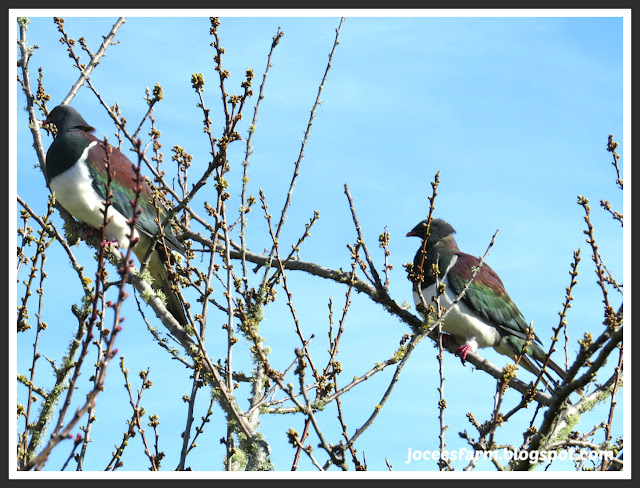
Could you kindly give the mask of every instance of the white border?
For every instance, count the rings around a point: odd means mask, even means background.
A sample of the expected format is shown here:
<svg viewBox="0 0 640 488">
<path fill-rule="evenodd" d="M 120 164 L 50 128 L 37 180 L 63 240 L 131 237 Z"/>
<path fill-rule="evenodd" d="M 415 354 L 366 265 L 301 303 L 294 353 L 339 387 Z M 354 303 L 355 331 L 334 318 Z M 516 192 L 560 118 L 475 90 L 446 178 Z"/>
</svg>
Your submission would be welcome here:
<svg viewBox="0 0 640 488">
<path fill-rule="evenodd" d="M 624 211 L 626 223 L 623 233 L 623 255 L 624 263 L 623 280 L 628 296 L 632 296 L 630 260 L 631 254 L 631 126 L 631 9 L 560 9 L 556 10 L 534 9 L 296 9 L 192 9 L 185 10 L 109 9 L 27 9 L 9 9 L 8 26 L 9 66 L 16 66 L 17 58 L 15 43 L 17 36 L 16 17 L 44 17 L 49 16 L 72 17 L 168 17 L 189 17 L 210 16 L 213 12 L 220 17 L 461 17 L 621 17 L 623 21 L 623 163 L 627 190 L 623 193 Z M 506 472 L 478 471 L 466 472 L 412 471 L 319 472 L 307 471 L 242 472 L 208 471 L 165 471 L 155 472 L 118 471 L 106 473 L 101 471 L 59 472 L 22 472 L 15 469 L 15 440 L 17 433 L 15 418 L 15 400 L 17 393 L 15 362 L 16 336 L 10 331 L 15 317 L 15 305 L 16 301 L 15 274 L 10 273 L 8 319 L 9 329 L 9 393 L 8 397 L 9 431 L 8 465 L 9 479 L 30 480 L 53 479 L 234 479 L 303 479 L 307 478 L 346 479 L 400 478 L 405 479 L 529 479 L 564 479 L 607 480 L 630 479 L 632 470 L 631 413 L 632 354 L 625 354 L 625 378 L 626 390 L 623 401 L 623 411 L 625 443 L 625 470 L 614 472 Z M 15 73 L 10 68 L 8 88 L 9 112 L 9 192 L 15 195 L 17 186 L 15 162 L 17 158 L 15 117 L 17 113 L 17 101 L 15 96 Z M 15 253 L 17 239 L 15 228 L 9 231 L 8 269 L 15 269 Z M 631 299 L 625 305 L 625 323 L 624 340 L 630 345 Z M 9 222 L 15 222 L 16 200 L 9 197 Z"/>
</svg>

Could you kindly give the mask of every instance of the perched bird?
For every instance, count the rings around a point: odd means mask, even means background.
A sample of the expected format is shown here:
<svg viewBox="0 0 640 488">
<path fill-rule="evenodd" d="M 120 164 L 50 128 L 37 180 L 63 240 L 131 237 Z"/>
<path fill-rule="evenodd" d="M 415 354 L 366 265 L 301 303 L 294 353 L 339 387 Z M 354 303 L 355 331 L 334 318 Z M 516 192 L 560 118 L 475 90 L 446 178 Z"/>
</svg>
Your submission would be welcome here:
<svg viewBox="0 0 640 488">
<path fill-rule="evenodd" d="M 453 236 L 455 229 L 443 219 L 432 219 L 430 226 L 425 255 L 422 244 L 415 256 L 410 278 L 413 282 L 414 300 L 419 310 L 423 309 L 418 291 L 419 285 L 427 305 L 435 305 L 431 299 L 437 295 L 435 277 L 430 271 L 436 262 L 439 270 L 438 281 L 445 286 L 445 292 L 438 298 L 440 306 L 452 309 L 444 320 L 442 330 L 454 338 L 460 346 L 456 352 L 464 364 L 468 352 L 475 352 L 478 348 L 493 347 L 496 351 L 513 359 L 521 354 L 527 338 L 528 325 L 522 314 L 507 293 L 501 280 L 495 271 L 484 262 L 462 299 L 452 308 L 452 303 L 461 292 L 479 264 L 478 258 L 460 251 Z M 525 369 L 536 375 L 546 355 L 536 335 L 526 348 L 520 362 Z M 406 235 L 420 237 L 424 243 L 427 230 L 427 220 L 423 220 Z M 549 359 L 547 365 L 563 379 L 566 371 Z"/>
<path fill-rule="evenodd" d="M 59 105 L 50 112 L 43 125 L 54 124 L 57 129 L 57 135 L 48 150 L 46 158 L 46 179 L 58 202 L 75 218 L 98 230 L 104 221 L 103 212 L 107 198 L 106 186 L 107 178 L 107 160 L 113 177 L 109 187 L 111 195 L 108 216 L 111 220 L 104 231 L 108 239 L 117 241 L 122 248 L 129 248 L 131 229 L 127 220 L 133 217 L 132 201 L 135 197 L 136 172 L 131 161 L 117 148 L 110 146 L 108 153 L 105 143 L 91 133 L 96 130 L 85 121 L 78 111 L 67 105 Z M 152 190 L 143 178 L 138 203 L 139 216 L 131 240 L 139 239 L 132 250 L 141 262 L 159 229 L 156 219 L 164 219 L 163 210 L 158 211 L 153 203 Z M 188 323 L 182 301 L 172 289 L 165 264 L 169 258 L 160 239 L 151 255 L 148 266 L 153 282 L 154 289 L 163 291 L 167 301 L 167 309 L 181 325 Z M 185 254 L 185 249 L 168 226 L 164 230 L 164 242 L 169 250 Z"/>
</svg>

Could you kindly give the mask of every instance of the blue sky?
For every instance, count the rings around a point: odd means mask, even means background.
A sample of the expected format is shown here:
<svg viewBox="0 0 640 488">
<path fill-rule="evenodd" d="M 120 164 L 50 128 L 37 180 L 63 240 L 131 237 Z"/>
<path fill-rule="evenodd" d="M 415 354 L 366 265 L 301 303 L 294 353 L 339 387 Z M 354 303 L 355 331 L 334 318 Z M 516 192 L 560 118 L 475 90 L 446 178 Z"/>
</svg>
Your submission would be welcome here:
<svg viewBox="0 0 640 488">
<path fill-rule="evenodd" d="M 577 351 L 576 341 L 587 329 L 598 335 L 602 325 L 601 298 L 584 233 L 583 209 L 576 203 L 578 194 L 589 197 L 599 248 L 611 273 L 623 283 L 623 231 L 599 206 L 600 199 L 610 200 L 614 209 L 627 211 L 606 146 L 608 134 L 614 133 L 630 191 L 625 156 L 629 99 L 623 99 L 623 11 L 600 11 L 597 16 L 550 17 L 546 12 L 513 12 L 496 17 L 455 11 L 438 18 L 429 12 L 370 11 L 347 16 L 311 132 L 281 243 L 285 249 L 295 242 L 316 209 L 321 217 L 301 251 L 301 259 L 338 269 L 350 267 L 347 245 L 357 238 L 342 185 L 348 183 L 368 245 L 381 269 L 383 260 L 377 237 L 386 227 L 391 235 L 391 296 L 411 303 L 411 288 L 402 265 L 411 261 L 420 242 L 404 235 L 427 214 L 431 181 L 441 172 L 435 214 L 454 225 L 461 250 L 482 256 L 496 230 L 501 231 L 487 261 L 500 275 L 511 296 L 546 346 L 561 309 L 573 251 L 582 247 L 579 282 L 568 318 L 571 356 Z M 238 130 L 246 138 L 272 37 L 280 26 L 285 34 L 274 53 L 253 144 L 248 191 L 255 196 L 263 188 L 274 216 L 281 210 L 309 115 L 342 12 L 266 14 L 243 11 L 221 16 L 220 37 L 226 52 L 222 62 L 231 74 L 226 90 L 239 94 L 246 68 L 254 68 L 254 97 Z M 154 111 L 164 150 L 166 172 L 172 167 L 170 149 L 177 144 L 195 157 L 190 173 L 194 178 L 208 163 L 207 140 L 201 129 L 202 114 L 190 82 L 191 73 L 204 73 L 205 97 L 215 123 L 220 120 L 220 98 L 208 15 L 178 12 L 176 17 L 151 17 L 146 10 L 131 14 L 90 79 L 109 105 L 117 103 L 133 126 L 146 111 L 144 88 L 161 84 L 165 95 Z M 392 396 L 373 426 L 361 437 L 359 450 L 372 470 L 386 470 L 385 457 L 396 470 L 437 471 L 435 462 L 404 464 L 408 449 L 437 449 L 437 363 L 431 341 L 423 341 L 410 359 Z M 191 386 L 185 369 L 166 358 L 145 329 L 131 297 L 118 347 L 133 378 L 148 366 L 155 386 L 142 396 L 146 412 L 159 414 L 164 469 L 174 469 L 186 412 L 182 397 Z M 87 12 L 15 11 L 17 16 L 29 15 L 28 43 L 39 45 L 31 61 L 32 84 L 41 65 L 52 109 L 65 97 L 78 76 L 59 38 L 52 16 L 64 16 L 67 33 L 77 39 L 83 35 L 94 52 L 115 21 L 115 17 L 87 17 Z M 362 296 L 354 296 L 339 357 L 344 367 L 342 385 L 391 355 L 408 327 Z M 446 354 L 447 444 L 451 450 L 465 445 L 457 433 L 465 429 L 478 437 L 464 416 L 469 410 L 484 421 L 491 411 L 496 384 L 486 376 Z M 81 295 L 65 255 L 55 246 L 51 249 L 45 308 L 50 325 L 39 349 L 53 358 L 66 347 L 75 328 L 69 308 Z M 305 334 L 316 334 L 310 348 L 320 358 L 327 353 L 328 299 L 333 296 L 335 316 L 343 308 L 345 288 L 303 274 L 289 273 L 290 285 Z M 113 362 L 104 398 L 100 398 L 86 469 L 104 469 L 106 454 L 120 441 L 130 414 L 122 374 Z M 44 213 L 48 193 L 31 144 L 23 94 L 16 83 L 17 193 L 40 213 Z M 269 306 L 261 330 L 272 350 L 273 365 L 283 369 L 293 360 L 292 322 L 282 290 L 277 303 Z M 350 434 L 364 422 L 388 385 L 391 367 L 342 399 Z M 284 433 L 290 427 L 302 432 L 302 418 L 264 416 L 261 428 L 271 445 L 276 468 L 288 471 L 294 455 Z M 223 418 L 218 408 L 206 434 L 190 458 L 194 470 L 219 470 L 222 465 Z M 85 86 L 71 102 L 98 131 L 115 142 L 114 127 L 92 92 Z M 264 219 L 257 204 L 250 216 L 249 247 L 260 253 L 268 244 Z M 230 153 L 232 196 L 237 208 L 244 145 L 240 141 Z M 23 333 L 17 340 L 17 369 L 23 373 L 29 365 L 33 337 Z M 333 406 L 320 416 L 332 442 L 340 440 Z M 139 445 L 128 447 L 140 455 L 129 457 L 124 470 L 146 471 L 148 464 Z M 209 351 L 216 358 L 225 352 L 226 340 L 212 324 Z M 503 442 L 520 442 L 516 418 L 502 429 Z M 82 244 L 73 250 L 92 276 L 93 254 Z M 58 470 L 68 452 L 61 446 L 46 468 Z M 508 360 L 491 351 L 481 353 L 500 367 Z M 38 366 L 42 385 L 51 379 L 43 360 Z M 584 433 L 603 418 L 602 413 L 579 426 Z M 200 393 L 199 408 L 208 406 L 207 392 Z M 303 455 L 299 469 L 315 470 Z M 615 424 L 615 436 L 622 432 L 622 415 Z M 18 398 L 24 401 L 24 387 L 17 386 Z M 45 148 L 52 141 L 43 131 Z M 555 362 L 564 363 L 561 349 Z M 514 405 L 519 396 L 507 396 Z"/>
</svg>

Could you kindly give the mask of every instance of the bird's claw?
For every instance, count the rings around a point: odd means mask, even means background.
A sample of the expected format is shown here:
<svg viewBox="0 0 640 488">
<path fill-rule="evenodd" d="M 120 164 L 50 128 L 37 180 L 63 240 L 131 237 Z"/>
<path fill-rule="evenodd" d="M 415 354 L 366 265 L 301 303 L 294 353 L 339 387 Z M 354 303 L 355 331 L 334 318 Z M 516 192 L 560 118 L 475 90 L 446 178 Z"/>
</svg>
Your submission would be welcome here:
<svg viewBox="0 0 640 488">
<path fill-rule="evenodd" d="M 466 344 L 461 346 L 457 349 L 456 354 L 457 355 L 461 358 L 462 364 L 465 364 L 466 358 L 469 352 L 472 351 L 472 347 L 470 344 Z"/>
<path fill-rule="evenodd" d="M 87 239 L 88 238 L 95 238 L 95 237 L 99 238 L 101 234 L 99 230 L 87 224 L 83 224 L 83 228 Z M 103 243 L 108 246 L 118 247 L 119 244 L 117 240 L 113 240 L 106 238 Z"/>
</svg>

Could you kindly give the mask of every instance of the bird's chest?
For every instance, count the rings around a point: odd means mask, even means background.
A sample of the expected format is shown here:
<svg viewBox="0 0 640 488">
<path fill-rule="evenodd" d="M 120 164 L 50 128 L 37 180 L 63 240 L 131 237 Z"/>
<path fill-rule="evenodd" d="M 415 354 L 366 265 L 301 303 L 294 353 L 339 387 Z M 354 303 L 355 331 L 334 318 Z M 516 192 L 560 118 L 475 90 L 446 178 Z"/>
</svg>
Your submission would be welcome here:
<svg viewBox="0 0 640 488">
<path fill-rule="evenodd" d="M 499 342 L 501 338 L 500 334 L 496 328 L 486 323 L 476 314 L 471 309 L 463 300 L 452 306 L 452 304 L 456 297 L 455 293 L 451 290 L 445 277 L 444 281 L 445 287 L 445 293 L 438 298 L 439 304 L 444 310 L 452 309 L 443 322 L 443 331 L 454 336 L 459 339 L 462 343 L 466 343 L 472 339 L 477 343 L 477 347 L 481 348 L 493 346 Z M 436 305 L 431 299 L 437 295 L 435 283 L 423 289 L 422 293 L 427 305 L 431 304 Z M 414 300 L 416 304 L 420 303 L 420 298 L 418 293 L 414 290 Z"/>
<path fill-rule="evenodd" d="M 50 182 L 50 188 L 55 192 L 56 200 L 70 213 L 77 219 L 97 228 L 103 221 L 102 215 L 100 210 L 103 206 L 101 198 L 94 189 L 92 185 L 92 180 L 85 162 L 79 161 L 70 168 L 53 178 Z"/>
<path fill-rule="evenodd" d="M 97 229 L 104 223 L 104 205 L 103 198 L 94 190 L 92 178 L 86 162 L 86 154 L 95 142 L 88 146 L 80 159 L 72 166 L 63 172 L 52 178 L 49 184 L 51 190 L 55 192 L 56 200 L 75 218 Z M 108 238 L 116 240 L 124 247 L 128 247 L 129 241 L 130 228 L 125 217 L 110 207 L 108 216 L 110 220 L 106 230 Z"/>
</svg>

